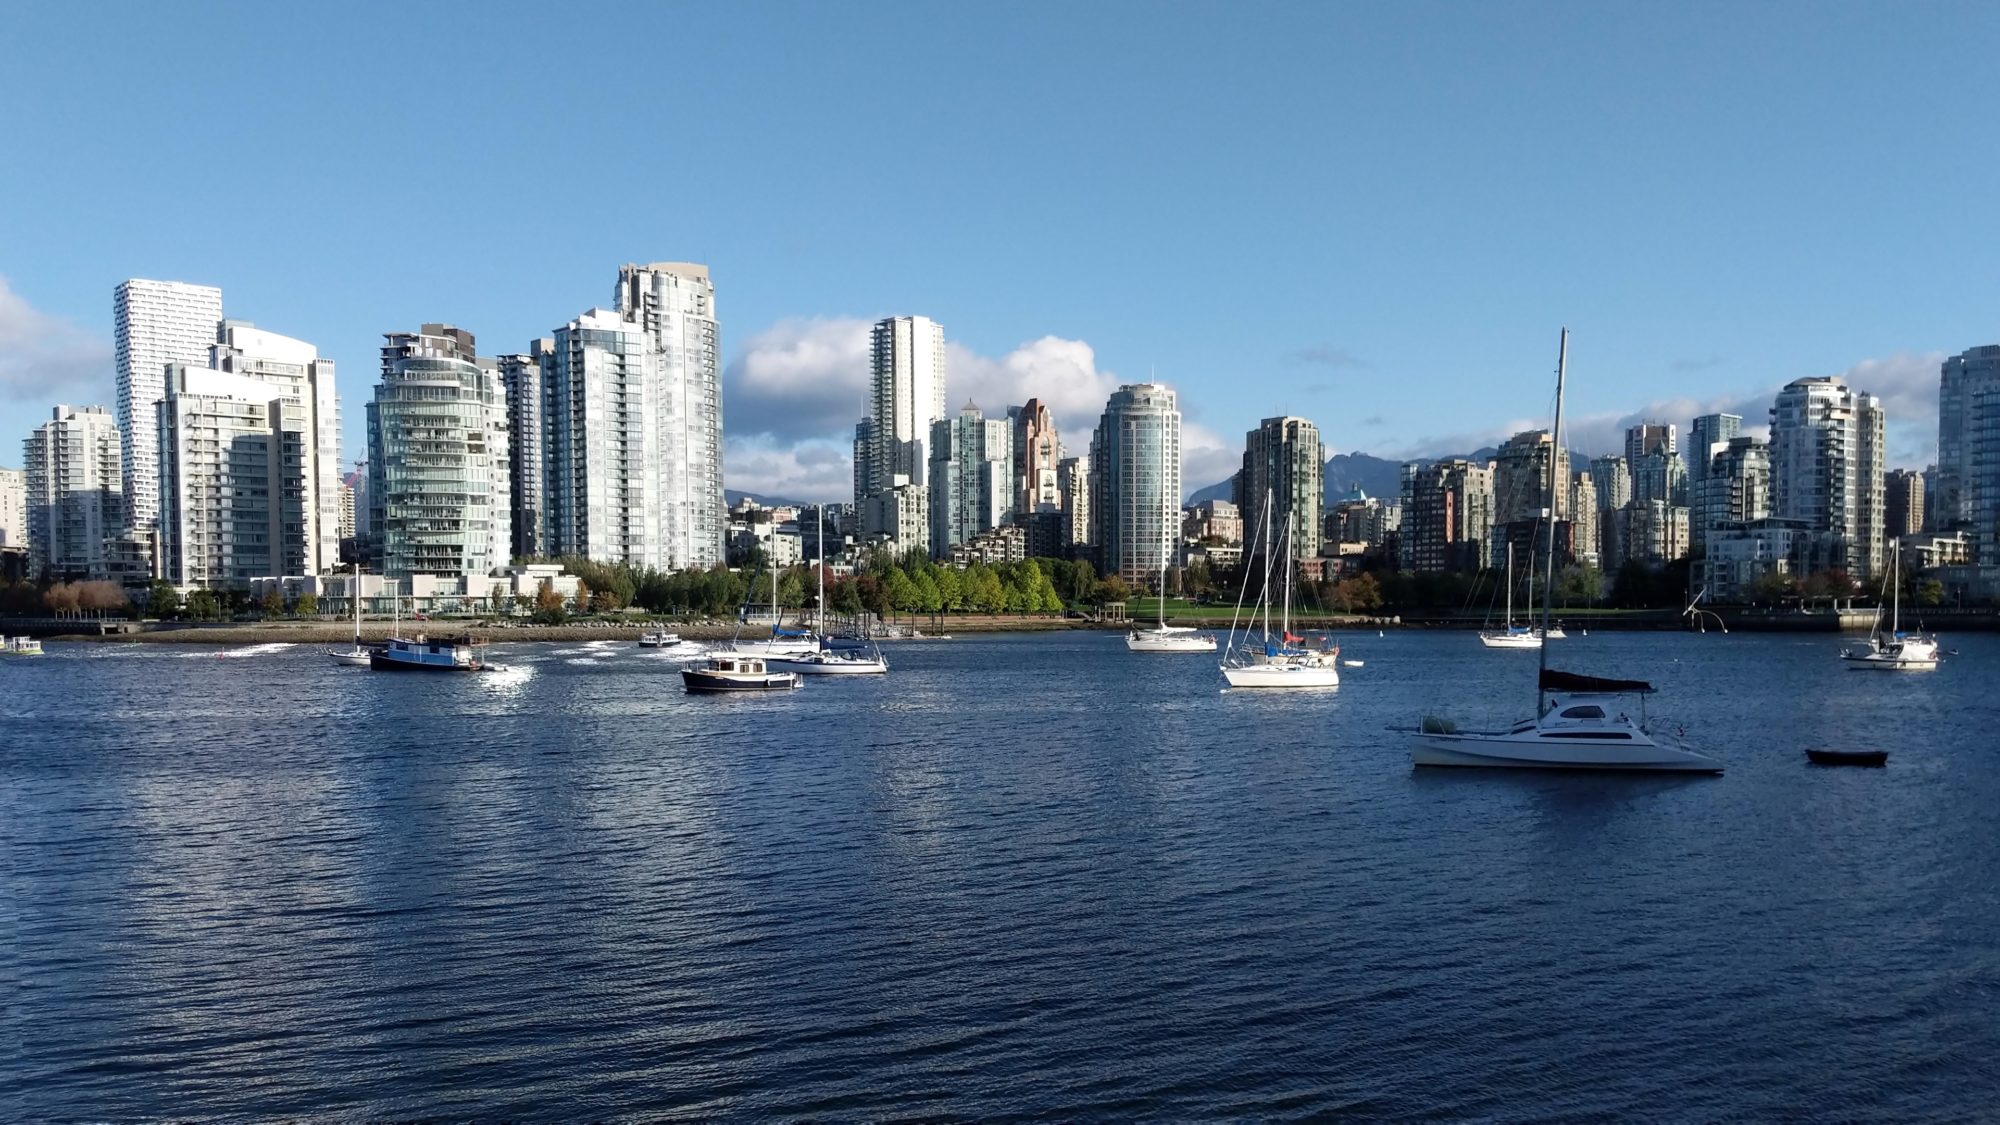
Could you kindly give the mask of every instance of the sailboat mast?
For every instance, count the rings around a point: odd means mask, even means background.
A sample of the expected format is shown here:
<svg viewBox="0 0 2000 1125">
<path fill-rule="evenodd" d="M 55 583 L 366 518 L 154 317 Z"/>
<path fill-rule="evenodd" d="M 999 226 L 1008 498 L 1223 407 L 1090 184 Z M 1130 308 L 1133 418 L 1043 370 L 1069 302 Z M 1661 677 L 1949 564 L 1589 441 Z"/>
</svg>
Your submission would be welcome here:
<svg viewBox="0 0 2000 1125">
<path fill-rule="evenodd" d="M 824 577 L 825 572 L 823 503 L 817 507 L 816 554 L 816 565 L 818 588 L 816 609 L 817 615 L 817 626 L 822 634 L 826 632 L 825 623 L 826 614 Z"/>
<path fill-rule="evenodd" d="M 1545 595 L 1542 619 L 1542 643 L 1538 647 L 1539 662 L 1537 684 L 1537 717 L 1541 715 L 1543 708 L 1542 673 L 1547 669 L 1547 641 L 1550 623 L 1555 555 L 1555 516 L 1559 509 L 1557 494 L 1558 480 L 1558 459 L 1564 455 L 1562 443 L 1562 422 L 1568 331 L 1564 326 L 1560 337 L 1555 406 L 1549 463 L 1548 486 L 1549 515 L 1547 559 L 1545 565 Z"/>
<path fill-rule="evenodd" d="M 1512 561 L 1513 555 L 1511 537 L 1506 544 L 1506 572 L 1505 576 L 1506 596 L 1506 604 L 1504 626 L 1504 631 L 1512 632 L 1511 610 L 1512 574 Z"/>
<path fill-rule="evenodd" d="M 1270 607 L 1269 588 L 1271 561 L 1270 523 L 1272 494 L 1268 488 L 1263 514 L 1263 583 L 1261 595 L 1263 606 L 1263 630 L 1265 643 L 1269 645 L 1269 611 Z"/>
</svg>

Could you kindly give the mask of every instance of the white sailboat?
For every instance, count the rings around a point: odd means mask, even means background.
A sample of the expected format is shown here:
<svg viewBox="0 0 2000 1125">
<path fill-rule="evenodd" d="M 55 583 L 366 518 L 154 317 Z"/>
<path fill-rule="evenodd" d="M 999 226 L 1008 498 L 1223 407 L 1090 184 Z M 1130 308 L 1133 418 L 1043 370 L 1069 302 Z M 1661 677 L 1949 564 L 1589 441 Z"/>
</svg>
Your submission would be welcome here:
<svg viewBox="0 0 2000 1125">
<path fill-rule="evenodd" d="M 870 650 L 834 649 L 823 641 L 816 650 L 806 653 L 768 656 L 765 661 L 772 670 L 807 675 L 882 675 L 888 673 L 888 665 L 877 647 L 871 645 Z M 821 549 L 817 560 L 819 624 L 823 632 L 825 623 L 825 587 L 824 530 L 822 513 L 819 524 Z"/>
<path fill-rule="evenodd" d="M 1173 521 L 1170 513 L 1163 511 L 1159 592 L 1159 620 L 1156 627 L 1149 629 L 1132 628 L 1125 637 L 1128 651 L 1156 653 L 1216 652 L 1217 640 L 1212 633 L 1204 633 L 1193 627 L 1167 625 L 1164 612 L 1166 593 L 1166 575 L 1171 546 L 1170 530 Z"/>
<path fill-rule="evenodd" d="M 1339 683 L 1337 646 L 1315 651 L 1302 647 L 1304 638 L 1292 635 L 1288 624 L 1292 574 L 1289 525 L 1280 551 L 1285 555 L 1280 638 L 1274 641 L 1270 628 L 1271 598 L 1271 560 L 1269 523 L 1272 504 L 1268 491 L 1261 524 L 1264 547 L 1264 582 L 1259 601 L 1263 624 L 1261 643 L 1252 641 L 1246 628 L 1244 644 L 1236 645 L 1236 621 L 1232 620 L 1230 645 L 1220 668 L 1230 688 L 1288 689 L 1337 687 Z"/>
<path fill-rule="evenodd" d="M 1540 649 L 1544 638 L 1530 628 L 1514 626 L 1511 616 L 1511 599 L 1513 584 L 1513 545 L 1511 541 L 1507 544 L 1506 557 L 1506 592 L 1505 615 L 1501 631 L 1483 630 L 1478 635 L 1483 646 L 1491 648 Z M 1532 620 L 1532 602 L 1530 597 L 1529 615 Z"/>
<path fill-rule="evenodd" d="M 729 652 L 766 657 L 786 657 L 803 656 L 818 652 L 822 648 L 820 637 L 810 629 L 793 630 L 782 627 L 778 602 L 778 575 L 775 563 L 775 545 L 776 523 L 772 522 L 770 558 L 772 593 L 771 607 L 773 620 L 771 638 L 759 641 L 745 641 L 740 639 L 740 621 L 738 638 L 731 641 Z"/>
<path fill-rule="evenodd" d="M 1501 731 L 1461 731 L 1448 721 L 1427 717 L 1415 728 L 1411 745 L 1412 763 L 1417 766 L 1624 770 L 1721 773 L 1724 766 L 1721 760 L 1691 749 L 1651 727 L 1643 705 L 1653 686 L 1643 681 L 1605 679 L 1548 669 L 1545 648 L 1539 661 L 1535 715 Z M 1567 329 L 1562 330 L 1552 444 L 1560 451 L 1563 393 L 1566 373 Z M 1635 720 L 1614 700 L 1628 696 L 1638 698 L 1639 717 Z M 1552 527 L 1546 568 L 1547 584 L 1553 586 L 1554 538 Z M 1545 598 L 1543 626 L 1548 626 L 1550 608 Z M 1555 460 L 1551 459 L 1551 495 L 1554 490 Z"/>
<path fill-rule="evenodd" d="M 371 665 L 372 650 L 362 644 L 360 577 L 358 561 L 354 565 L 350 595 L 354 611 L 354 636 L 352 647 L 346 651 L 333 650 L 326 654 L 338 666 L 366 667 Z"/>
<path fill-rule="evenodd" d="M 1920 633 L 1905 634 L 1900 628 L 1900 550 L 1892 550 L 1891 570 L 1887 581 L 1892 589 L 1891 628 L 1886 635 L 1880 630 L 1881 618 L 1879 605 L 1866 647 L 1843 649 L 1841 656 L 1851 670 L 1918 671 L 1935 669 L 1939 661 L 1939 645 L 1935 637 L 1927 637 Z"/>
</svg>

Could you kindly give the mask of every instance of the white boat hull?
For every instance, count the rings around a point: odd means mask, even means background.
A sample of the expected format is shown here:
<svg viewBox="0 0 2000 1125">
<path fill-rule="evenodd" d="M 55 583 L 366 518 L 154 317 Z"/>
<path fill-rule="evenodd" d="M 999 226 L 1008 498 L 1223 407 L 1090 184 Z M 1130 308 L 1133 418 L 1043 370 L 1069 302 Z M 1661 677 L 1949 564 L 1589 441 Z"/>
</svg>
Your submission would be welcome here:
<svg viewBox="0 0 2000 1125">
<path fill-rule="evenodd" d="M 1686 748 L 1636 739 L 1615 739 L 1519 737 L 1509 735 L 1421 733 L 1412 737 L 1411 752 L 1413 765 L 1440 767 L 1519 768 L 1722 773 L 1722 762 Z"/>
<path fill-rule="evenodd" d="M 786 657 L 807 655 L 819 651 L 818 640 L 809 639 L 800 641 L 753 641 L 733 643 L 729 650 L 740 654 L 770 657 Z"/>
<path fill-rule="evenodd" d="M 1922 658 L 1870 656 L 1842 656 L 1849 670 L 1905 671 L 1922 671 L 1935 670 L 1939 662 L 1936 657 Z"/>
<path fill-rule="evenodd" d="M 370 666 L 372 655 L 370 650 L 358 648 L 349 652 L 331 651 L 327 654 L 332 662 L 339 666 L 366 667 Z"/>
<path fill-rule="evenodd" d="M 1163 634 L 1149 631 L 1128 633 L 1125 639 L 1128 650 L 1136 652 L 1181 653 L 1212 653 L 1217 650 L 1215 637 L 1188 633 L 1171 633 Z"/>
<path fill-rule="evenodd" d="M 1222 670 L 1226 680 L 1232 688 L 1285 689 L 1325 688 L 1337 687 L 1340 679 L 1336 668 L 1328 666 L 1320 667 L 1286 663 L 1268 663 L 1239 666 L 1225 666 Z"/>
<path fill-rule="evenodd" d="M 1542 647 L 1542 639 L 1534 634 L 1522 633 L 1492 634 L 1482 632 L 1478 637 L 1484 646 L 1490 648 L 1517 649 L 1538 649 Z"/>
<path fill-rule="evenodd" d="M 853 659 L 842 657 L 820 660 L 774 656 L 767 658 L 767 663 L 772 669 L 806 675 L 882 675 L 888 672 L 886 661 L 865 658 Z"/>
</svg>

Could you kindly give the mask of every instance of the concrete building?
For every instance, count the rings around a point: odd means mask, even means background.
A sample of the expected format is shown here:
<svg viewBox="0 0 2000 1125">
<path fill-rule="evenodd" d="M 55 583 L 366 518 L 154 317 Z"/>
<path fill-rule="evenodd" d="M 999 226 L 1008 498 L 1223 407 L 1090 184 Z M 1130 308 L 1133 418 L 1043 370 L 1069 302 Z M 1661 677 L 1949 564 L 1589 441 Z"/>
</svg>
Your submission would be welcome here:
<svg viewBox="0 0 2000 1125">
<path fill-rule="evenodd" d="M 381 380 L 368 407 L 370 554 L 380 572 L 392 578 L 485 576 L 505 566 L 511 541 L 507 406 L 494 370 L 477 362 L 473 334 L 444 324 L 424 324 L 417 333 L 387 333 L 381 360 Z"/>
<path fill-rule="evenodd" d="M 1242 545 L 1243 521 L 1238 507 L 1232 501 L 1208 500 L 1184 509 L 1182 521 L 1182 539 L 1189 543 L 1211 542 L 1215 545 Z"/>
<path fill-rule="evenodd" d="M 1656 499 L 1643 501 L 1635 500 L 1614 514 L 1616 530 L 1617 566 L 1635 560 L 1651 566 L 1659 566 L 1689 556 L 1689 511 L 1687 507 Z"/>
<path fill-rule="evenodd" d="M 1540 529 L 1567 520 L 1566 504 L 1571 477 L 1566 452 L 1556 448 L 1549 430 L 1536 430 L 1515 434 L 1497 450 L 1492 464 L 1494 495 L 1494 523 L 1487 566 L 1504 566 L 1507 542 L 1534 543 Z M 1554 475 L 1552 492 L 1551 471 Z"/>
<path fill-rule="evenodd" d="M 1803 521 L 1810 530 L 1830 532 L 1842 545 L 1832 566 L 1845 569 L 1851 578 L 1867 583 L 1878 576 L 1885 561 L 1884 460 L 1884 418 L 1878 398 L 1852 392 L 1839 377 L 1796 379 L 1780 391 L 1771 410 L 1772 515 L 1776 518 Z"/>
<path fill-rule="evenodd" d="M 1931 526 L 1938 530 L 1968 528 L 1977 544 L 1977 563 L 1988 568 L 2000 564 L 2000 344 L 1975 347 L 1945 360 L 1941 367 L 1936 488 L 1930 497 Z"/>
<path fill-rule="evenodd" d="M 1805 521 L 1766 518 L 1742 523 L 1727 523 L 1710 527 L 1697 581 L 1706 587 L 1708 600 L 1725 603 L 1745 603 L 1754 599 L 1758 582 L 1772 573 L 1797 579 L 1828 569 L 1845 550 L 1831 533 L 1810 528 Z"/>
<path fill-rule="evenodd" d="M 101 407 L 55 406 L 51 420 L 34 429 L 24 443 L 25 502 L 30 574 L 72 579 L 102 579 L 111 574 L 106 541 L 120 535 L 127 517 L 124 500 L 121 437 L 112 415 Z"/>
<path fill-rule="evenodd" d="M 593 309 L 554 330 L 551 347 L 539 357 L 545 399 L 540 440 L 543 462 L 541 532 L 543 550 L 536 554 L 582 556 L 597 562 L 669 570 L 691 565 L 685 558 L 669 558 L 665 514 L 668 505 L 664 425 L 677 426 L 654 352 L 645 332 L 613 310 Z"/>
<path fill-rule="evenodd" d="M 313 484 L 315 435 L 310 402 L 300 402 L 287 389 L 244 374 L 175 363 L 168 370 L 166 397 L 156 406 L 161 480 L 158 575 L 175 586 L 247 589 L 250 578 L 317 574 L 332 569 L 337 559 L 337 526 L 327 528 L 332 545 L 322 564 Z"/>
<path fill-rule="evenodd" d="M 542 373 L 545 361 L 553 365 L 553 338 L 534 340 L 529 352 L 496 356 L 490 362 L 506 396 L 509 436 L 509 477 L 511 541 L 510 554 L 515 559 L 539 558 L 549 555 L 544 493 L 546 418 L 548 403 Z"/>
<path fill-rule="evenodd" d="M 21 469 L 0 469 L 0 548 L 26 548 L 28 540 L 27 529 L 26 472 Z"/>
<path fill-rule="evenodd" d="M 1692 486 L 1690 525 L 1690 548 L 1706 551 L 1709 530 L 1726 525 L 1754 523 L 1770 516 L 1771 473 L 1768 444 L 1756 438 L 1739 436 L 1732 439 L 1711 458 L 1702 478 Z"/>
<path fill-rule="evenodd" d="M 270 389 L 301 413 L 304 427 L 302 502 L 304 547 L 303 570 L 285 570 L 280 573 L 318 573 L 339 565 L 339 501 L 342 419 L 333 360 L 320 358 L 314 345 L 259 328 L 247 321 L 227 319 L 221 321 L 208 357 L 208 368 L 248 378 Z M 162 494 L 161 506 L 169 502 Z"/>
<path fill-rule="evenodd" d="M 1731 441 L 1741 435 L 1742 416 L 1728 413 L 1713 413 L 1696 417 L 1692 422 L 1687 461 L 1687 480 L 1691 491 L 1707 476 L 1709 467 L 1714 457 L 1726 449 Z"/>
<path fill-rule="evenodd" d="M 1633 502 L 1659 500 L 1674 504 L 1684 504 L 1686 470 L 1678 450 L 1676 426 L 1647 423 L 1629 428 L 1626 435 L 1625 460 L 1631 475 Z"/>
<path fill-rule="evenodd" d="M 1256 531 L 1267 523 L 1263 509 L 1268 496 L 1273 507 L 1268 520 L 1273 551 L 1289 539 L 1292 559 L 1317 558 L 1322 540 L 1324 499 L 1324 459 L 1317 425 L 1303 418 L 1283 416 L 1263 419 L 1257 429 L 1248 432 L 1240 470 L 1233 480 L 1234 498 L 1250 539 L 1244 542 L 1245 554 L 1255 559 L 1264 549 Z"/>
<path fill-rule="evenodd" d="M 906 484 L 873 494 L 857 505 L 860 526 L 866 530 L 862 537 L 864 542 L 899 556 L 912 549 L 930 550 L 929 505 L 927 491 L 923 486 Z"/>
<path fill-rule="evenodd" d="M 1081 457 L 1067 457 L 1058 463 L 1057 471 L 1062 521 L 1062 537 L 1065 547 L 1093 546 L 1092 501 L 1090 486 L 1090 464 L 1088 459 Z"/>
<path fill-rule="evenodd" d="M 1891 540 L 1919 533 L 1926 527 L 1924 473 L 1911 470 L 1892 470 L 1885 476 L 1885 533 Z"/>
<path fill-rule="evenodd" d="M 1163 566 L 1173 561 L 1181 506 L 1181 419 L 1175 392 L 1162 383 L 1125 384 L 1112 393 L 1097 427 L 1091 450 L 1090 501 L 1094 542 L 1103 574 L 1116 574 L 1129 583 L 1147 586 L 1157 582 Z"/>
<path fill-rule="evenodd" d="M 206 366 L 223 317 L 221 289 L 181 282 L 129 278 L 114 289 L 114 335 L 117 400 L 115 421 L 121 438 L 122 492 L 128 499 L 128 530 L 137 538 L 150 544 L 158 513 L 159 483 L 157 405 L 164 396 L 168 366 L 177 363 L 195 367 Z"/>
<path fill-rule="evenodd" d="M 1570 481 L 1567 511 L 1572 526 L 1573 554 L 1578 563 L 1593 567 L 1603 567 L 1602 546 L 1601 513 L 1596 484 L 1593 474 L 1587 470 L 1577 472 Z"/>
<path fill-rule="evenodd" d="M 1414 462 L 1403 465 L 1399 566 L 1413 572 L 1477 571 L 1486 563 L 1494 520 L 1494 473 L 1490 467 L 1459 459 L 1424 464 Z"/>
<path fill-rule="evenodd" d="M 649 400 L 637 414 L 654 448 L 647 453 L 660 539 L 657 556 L 663 569 L 706 568 L 724 559 L 723 531 L 726 520 L 722 465 L 723 417 L 719 335 L 715 291 L 705 264 L 662 262 L 643 265 L 629 264 L 620 269 L 615 308 L 626 323 L 642 332 L 649 352 Z"/>
<path fill-rule="evenodd" d="M 926 317 L 891 317 L 875 323 L 871 335 L 869 394 L 864 421 L 857 427 L 855 450 L 855 500 L 862 513 L 865 536 L 893 535 L 893 529 L 871 521 L 901 512 L 904 502 L 871 504 L 866 501 L 897 488 L 925 488 L 933 425 L 945 417 L 946 355 L 942 326 Z"/>
<path fill-rule="evenodd" d="M 1059 470 L 1064 451 L 1054 419 L 1040 399 L 1030 399 L 1024 406 L 1009 408 L 1008 415 L 1013 427 L 1012 439 L 1015 462 L 1015 489 L 1014 508 L 1018 518 L 1040 512 L 1059 511 L 1062 503 Z"/>
<path fill-rule="evenodd" d="M 935 557 L 950 557 L 954 548 L 988 531 L 1014 522 L 1018 492 L 1017 464 L 1013 448 L 1014 422 L 1006 418 L 987 419 L 975 403 L 968 402 L 955 417 L 934 422 L 929 443 L 928 489 L 930 550 Z"/>
<path fill-rule="evenodd" d="M 338 528 L 339 536 L 343 541 L 353 539 L 356 534 L 355 508 L 356 500 L 355 488 L 343 481 L 339 489 L 339 507 Z"/>
</svg>

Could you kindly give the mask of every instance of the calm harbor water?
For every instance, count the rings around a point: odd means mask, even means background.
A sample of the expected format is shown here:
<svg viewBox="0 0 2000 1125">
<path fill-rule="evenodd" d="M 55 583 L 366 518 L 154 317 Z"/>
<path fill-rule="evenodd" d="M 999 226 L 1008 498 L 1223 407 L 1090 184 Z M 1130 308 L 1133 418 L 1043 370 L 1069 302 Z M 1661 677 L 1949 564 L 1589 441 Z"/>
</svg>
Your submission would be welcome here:
<svg viewBox="0 0 2000 1125">
<path fill-rule="evenodd" d="M 1833 637 L 1603 634 L 1556 643 L 1561 667 L 1658 682 L 1654 711 L 1729 760 L 1720 779 L 1413 771 L 1394 725 L 1445 706 L 1460 721 L 1513 720 L 1530 708 L 1534 654 L 1482 650 L 1469 633 L 1347 636 L 1342 688 L 1314 695 L 1224 694 L 1210 658 L 1128 655 L 1116 635 L 1000 636 L 895 646 L 890 678 L 817 682 L 782 698 L 687 698 L 669 656 L 622 644 L 497 646 L 507 674 L 430 678 L 331 668 L 309 647 L 269 648 L 220 659 L 212 648 L 50 644 L 47 658 L 0 664 L 0 815 L 5 822 L 10 1054 L 0 1068 L 0 1115 L 19 1118 L 779 1116 L 1362 1116 L 1977 1119 L 2000 1105 L 2000 636 L 1947 637 L 1963 654 L 1929 676 L 1845 672 Z M 1887 747 L 1887 770 L 1808 768 L 1807 745 Z"/>
</svg>

